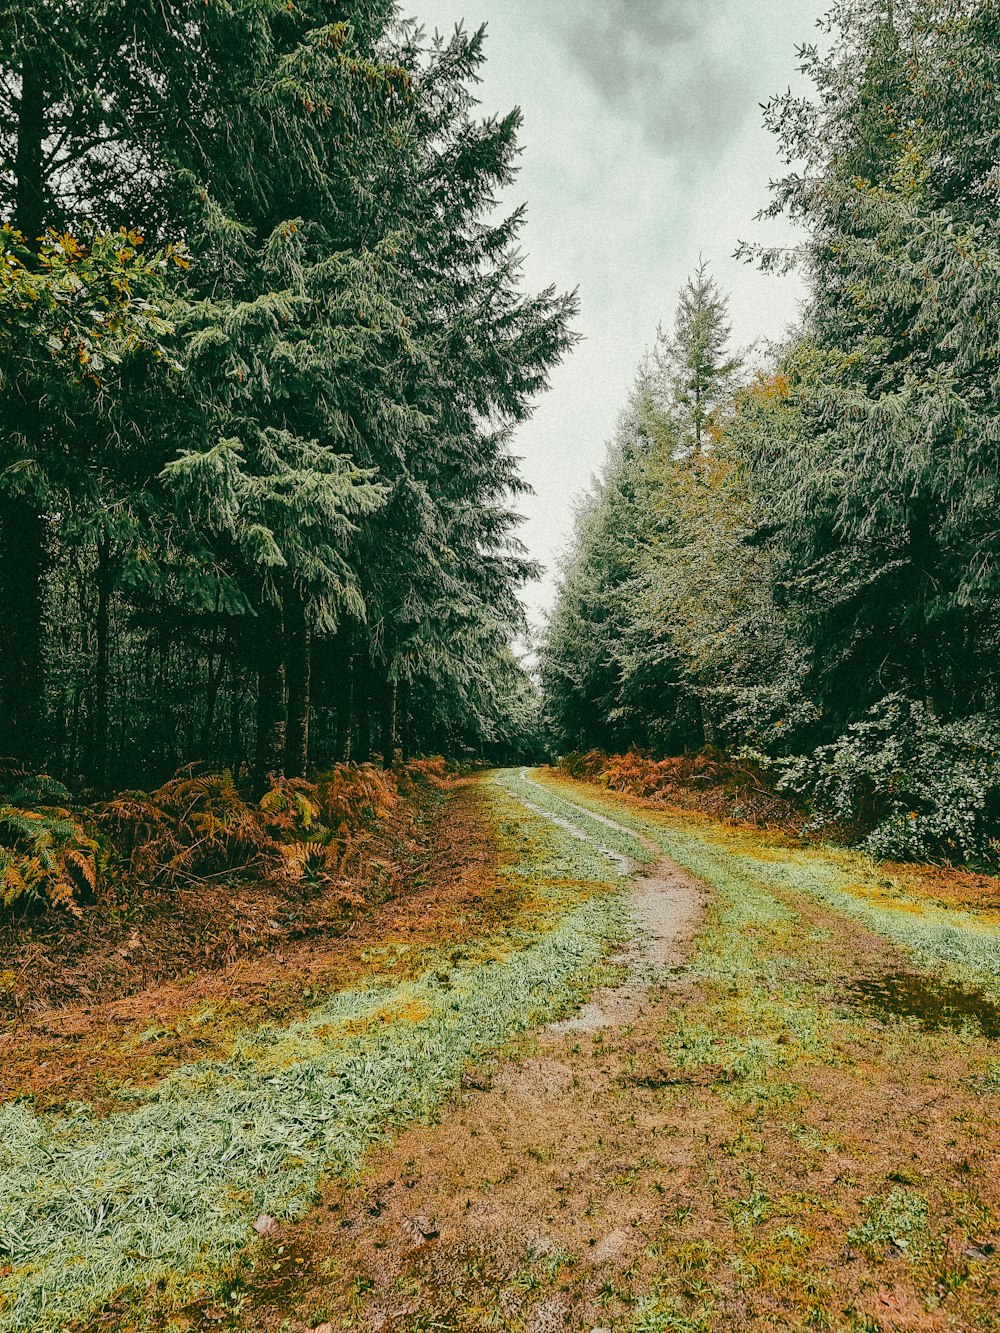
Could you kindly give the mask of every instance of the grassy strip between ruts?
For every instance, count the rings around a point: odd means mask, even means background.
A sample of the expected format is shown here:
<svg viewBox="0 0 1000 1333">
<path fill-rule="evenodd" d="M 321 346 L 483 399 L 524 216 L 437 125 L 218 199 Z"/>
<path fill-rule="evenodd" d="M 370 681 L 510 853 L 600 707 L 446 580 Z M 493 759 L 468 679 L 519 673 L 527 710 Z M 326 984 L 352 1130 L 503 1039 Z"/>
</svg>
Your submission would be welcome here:
<svg viewBox="0 0 1000 1333">
<path fill-rule="evenodd" d="M 603 846 L 630 858 L 640 864 L 652 864 L 656 859 L 643 838 L 634 836 L 622 825 L 628 821 L 608 821 L 608 812 L 606 806 L 602 809 L 599 802 L 591 805 L 591 814 L 580 802 L 563 800 L 553 783 L 539 783 L 525 772 L 506 771 L 502 776 L 503 784 L 521 799 L 546 811 L 557 819 L 568 821 L 599 846 Z M 633 821 L 632 826 L 639 834 L 648 833 L 641 821 Z M 596 819 L 593 814 L 603 815 Z"/>
<path fill-rule="evenodd" d="M 466 946 L 459 958 L 445 949 L 423 974 L 401 985 L 360 987 L 333 996 L 298 1023 L 244 1033 L 227 1059 L 182 1067 L 153 1088 L 134 1091 L 134 1107 L 100 1119 L 84 1106 L 61 1116 L 42 1116 L 22 1102 L 0 1108 L 0 1330 L 55 1330 L 124 1291 L 140 1292 L 158 1281 L 168 1302 L 203 1285 L 244 1251 L 257 1213 L 293 1218 L 305 1211 L 323 1174 L 355 1170 L 367 1145 L 404 1121 L 432 1117 L 455 1087 L 464 1064 L 573 1005 L 592 983 L 606 945 L 626 929 L 620 879 L 595 849 L 529 813 L 494 779 L 489 790 L 513 892 L 527 899 L 522 928 Z"/>
</svg>

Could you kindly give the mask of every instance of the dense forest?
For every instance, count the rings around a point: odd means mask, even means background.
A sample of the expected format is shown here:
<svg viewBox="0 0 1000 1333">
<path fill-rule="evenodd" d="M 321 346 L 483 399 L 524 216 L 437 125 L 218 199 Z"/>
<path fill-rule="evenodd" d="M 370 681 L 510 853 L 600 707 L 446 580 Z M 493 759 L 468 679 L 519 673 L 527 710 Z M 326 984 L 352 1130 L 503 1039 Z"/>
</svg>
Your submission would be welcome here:
<svg viewBox="0 0 1000 1333">
<path fill-rule="evenodd" d="M 508 438 L 572 339 L 573 296 L 523 291 L 518 240 L 524 212 L 499 213 L 497 198 L 513 177 L 520 117 L 477 118 L 474 90 L 483 54 L 482 32 L 430 40 L 388 0 L 110 0 L 72 6 L 43 1 L 0 8 L 0 607 L 0 750 L 8 775 L 47 772 L 78 790 L 150 784 L 194 759 L 241 774 L 263 791 L 269 774 L 302 775 L 310 765 L 423 751 L 500 757 L 518 750 L 533 723 L 534 689 L 511 649 L 523 624 L 518 590 L 535 569 L 517 539 L 513 502 L 522 486 Z"/>
<path fill-rule="evenodd" d="M 726 299 L 703 264 L 682 292 L 675 319 L 643 363 L 599 481 L 583 503 L 542 654 L 546 717 L 556 751 L 639 747 L 660 757 L 706 746 L 738 750 L 811 808 L 822 825 L 839 820 L 884 855 L 996 861 L 1000 843 L 1000 781 L 998 561 L 1000 554 L 1000 253 L 996 223 L 1000 184 L 1000 8 L 995 4 L 905 0 L 887 7 L 845 2 L 834 7 L 823 46 L 801 52 L 814 94 L 779 96 L 765 110 L 789 170 L 774 186 L 769 213 L 799 223 L 805 240 L 795 253 L 743 247 L 743 257 L 774 271 L 800 266 L 808 288 L 800 323 L 776 350 L 741 353 L 731 347 Z"/>
</svg>

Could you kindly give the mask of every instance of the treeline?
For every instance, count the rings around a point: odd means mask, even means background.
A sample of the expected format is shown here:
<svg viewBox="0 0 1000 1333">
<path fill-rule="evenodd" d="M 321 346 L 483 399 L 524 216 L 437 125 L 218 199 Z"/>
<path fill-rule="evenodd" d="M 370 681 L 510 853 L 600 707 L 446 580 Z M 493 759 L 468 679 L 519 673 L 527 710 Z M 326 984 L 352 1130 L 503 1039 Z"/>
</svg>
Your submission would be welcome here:
<svg viewBox="0 0 1000 1333">
<path fill-rule="evenodd" d="M 643 365 L 600 480 L 583 505 L 542 655 L 546 714 L 558 750 L 643 748 L 661 756 L 704 746 L 747 747 L 772 766 L 779 783 L 886 854 L 996 862 L 1000 848 L 1000 779 L 998 562 L 1000 558 L 1000 246 L 996 222 L 1000 188 L 1000 6 L 980 0 L 902 0 L 891 5 L 838 4 L 825 50 L 802 53 L 816 96 L 777 98 L 766 113 L 790 166 L 769 210 L 798 221 L 807 239 L 796 254 L 743 251 L 772 270 L 797 262 L 809 283 L 801 323 L 764 365 L 747 365 L 730 352 L 725 299 L 702 266 L 682 294 L 675 325 Z"/>
<path fill-rule="evenodd" d="M 265 777 L 377 753 L 518 754 L 534 726 L 532 687 L 510 648 L 523 622 L 517 591 L 534 570 L 517 540 L 511 502 L 522 487 L 508 437 L 572 340 L 573 297 L 523 291 L 517 242 L 523 214 L 500 215 L 495 203 L 514 173 L 519 116 L 480 120 L 473 92 L 483 57 L 482 32 L 431 42 L 387 0 L 114 0 L 71 5 L 0 6 L 0 358 L 0 752 L 8 769 L 51 772 L 72 785 L 150 784 L 192 759 Z"/>
</svg>

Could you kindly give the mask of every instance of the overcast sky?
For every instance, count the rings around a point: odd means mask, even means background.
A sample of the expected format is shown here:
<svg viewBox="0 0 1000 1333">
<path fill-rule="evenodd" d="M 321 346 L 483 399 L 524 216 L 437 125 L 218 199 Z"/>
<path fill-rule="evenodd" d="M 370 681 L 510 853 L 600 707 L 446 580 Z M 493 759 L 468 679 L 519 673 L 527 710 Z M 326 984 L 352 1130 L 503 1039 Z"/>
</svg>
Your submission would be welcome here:
<svg viewBox="0 0 1000 1333">
<path fill-rule="evenodd" d="M 484 112 L 524 110 L 522 166 L 510 202 L 528 201 L 526 275 L 532 287 L 579 288 L 581 344 L 553 376 L 551 388 L 515 441 L 535 497 L 524 501 L 523 539 L 550 572 L 526 595 L 533 621 L 552 600 L 554 566 L 572 528 L 574 502 L 599 465 L 643 351 L 652 343 L 658 323 L 670 323 L 678 290 L 702 254 L 732 298 L 731 313 L 736 343 L 779 337 L 796 315 L 800 291 L 796 278 L 765 276 L 732 260 L 739 239 L 789 240 L 781 224 L 756 225 L 754 215 L 768 200 L 768 181 L 781 170 L 772 140 L 762 127 L 760 103 L 797 81 L 795 46 L 815 40 L 824 0 L 403 0 L 402 10 L 447 34 L 462 20 L 469 29 L 488 24 L 487 62 L 480 92 Z"/>
</svg>

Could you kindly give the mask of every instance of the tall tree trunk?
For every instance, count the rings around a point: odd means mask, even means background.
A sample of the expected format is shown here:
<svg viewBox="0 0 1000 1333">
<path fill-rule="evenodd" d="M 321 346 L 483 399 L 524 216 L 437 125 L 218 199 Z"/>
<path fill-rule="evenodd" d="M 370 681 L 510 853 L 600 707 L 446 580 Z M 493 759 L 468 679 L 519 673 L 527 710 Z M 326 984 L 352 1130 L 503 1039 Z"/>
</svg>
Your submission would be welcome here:
<svg viewBox="0 0 1000 1333">
<path fill-rule="evenodd" d="M 40 54 L 36 52 L 25 57 L 21 73 L 22 87 L 18 111 L 15 169 L 14 225 L 22 233 L 29 248 L 33 251 L 44 229 L 45 195 L 43 152 L 45 132 L 45 95 L 44 62 Z"/>
<path fill-rule="evenodd" d="M 240 673 L 240 668 L 236 646 L 230 643 L 230 694 L 228 752 L 228 765 L 235 778 L 239 781 L 242 762 L 244 758 L 242 731 L 242 708 L 244 697 L 244 685 Z"/>
<path fill-rule="evenodd" d="M 0 497 L 0 591 L 4 614 L 4 651 L 0 658 L 0 751 L 9 753 L 28 769 L 40 767 L 43 757 L 42 678 L 43 578 L 46 566 L 46 525 L 38 503 L 28 496 Z M 42 230 L 44 218 L 43 146 L 45 127 L 45 88 L 42 66 L 37 57 L 24 60 L 18 116 L 15 167 L 14 223 L 32 247 Z M 38 457 L 43 426 L 35 389 L 29 382 L 23 404 L 23 417 L 14 427 L 23 438 L 26 457 Z"/>
<path fill-rule="evenodd" d="M 212 746 L 218 700 L 225 668 L 225 655 L 223 651 L 223 630 L 213 636 L 208 656 L 205 706 L 199 736 L 199 752 L 202 759 L 210 763 L 214 763 L 219 746 Z"/>
<path fill-rule="evenodd" d="M 355 708 L 357 741 L 356 748 L 356 759 L 360 762 L 366 762 L 371 758 L 372 742 L 371 696 L 371 668 L 368 656 L 355 654 Z"/>
<path fill-rule="evenodd" d="M 287 692 L 287 720 L 285 750 L 285 773 L 291 777 L 304 777 L 307 771 L 309 750 L 311 663 L 311 640 L 304 601 L 295 589 L 290 589 L 285 599 L 285 668 Z"/>
<path fill-rule="evenodd" d="M 913 682 L 929 714 L 936 715 L 941 702 L 939 695 L 941 685 L 936 637 L 931 621 L 930 603 L 936 581 L 938 558 L 936 538 L 932 529 L 928 502 L 920 497 L 914 497 L 908 505 L 907 530 L 910 562 L 915 572 L 917 585 L 912 630 L 912 662 Z"/>
<path fill-rule="evenodd" d="M 388 769 L 392 768 L 395 759 L 396 737 L 397 685 L 395 681 L 387 680 L 385 686 L 382 711 L 382 729 L 381 743 L 383 768 Z"/>
<path fill-rule="evenodd" d="M 256 655 L 257 661 L 257 678 L 256 741 L 254 771 L 254 786 L 260 794 L 267 789 L 269 775 L 282 773 L 285 755 L 286 727 L 286 712 L 284 647 L 280 609 L 266 607 L 259 617 Z"/>
<path fill-rule="evenodd" d="M 110 667 L 109 639 L 110 631 L 110 605 L 113 581 L 112 561 L 108 543 L 103 540 L 99 546 L 96 584 L 97 600 L 95 620 L 94 745 L 88 782 L 102 791 L 105 787 L 107 778 L 108 732 L 109 727 Z"/>
<path fill-rule="evenodd" d="M 410 708 L 410 682 L 406 679 L 401 686 L 401 707 L 400 730 L 401 757 L 404 764 L 408 763 L 412 757 L 412 724 Z"/>
<path fill-rule="evenodd" d="M 0 505 L 0 597 L 3 609 L 3 651 L 0 655 L 0 753 L 11 756 L 27 769 L 37 769 L 42 764 L 44 745 L 42 672 L 43 576 L 46 565 L 46 523 L 34 505 L 19 497 L 7 497 Z"/>
<path fill-rule="evenodd" d="M 342 762 L 351 763 L 355 717 L 355 669 L 354 636 L 353 628 L 349 627 L 345 631 L 347 648 L 346 673 L 342 707 L 338 711 L 338 720 L 340 728 L 339 751 Z"/>
</svg>

